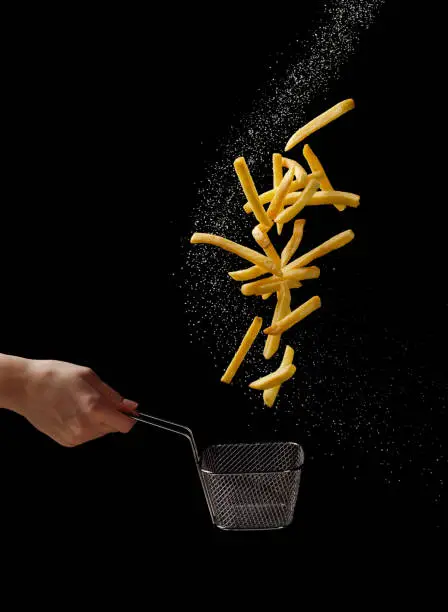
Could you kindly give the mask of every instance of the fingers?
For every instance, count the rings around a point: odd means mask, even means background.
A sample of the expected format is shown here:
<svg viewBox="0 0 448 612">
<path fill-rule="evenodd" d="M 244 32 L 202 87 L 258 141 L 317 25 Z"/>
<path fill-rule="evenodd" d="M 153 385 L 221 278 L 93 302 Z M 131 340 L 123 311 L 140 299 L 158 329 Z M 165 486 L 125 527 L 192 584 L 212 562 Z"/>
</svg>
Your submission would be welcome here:
<svg viewBox="0 0 448 612">
<path fill-rule="evenodd" d="M 128 413 L 132 413 L 138 408 L 138 403 L 128 399 L 123 398 L 120 394 L 111 387 L 104 382 L 96 375 L 91 381 L 92 386 L 102 395 L 102 397 L 108 400 L 119 409 L 124 412 Z"/>
<path fill-rule="evenodd" d="M 138 407 L 138 403 L 128 399 L 122 398 L 121 401 L 120 409 L 124 412 L 130 413 L 134 413 Z"/>
<path fill-rule="evenodd" d="M 135 421 L 124 414 L 115 408 L 108 405 L 101 404 L 96 407 L 95 413 L 100 422 L 113 430 L 123 433 L 128 433 L 135 424 Z"/>
</svg>

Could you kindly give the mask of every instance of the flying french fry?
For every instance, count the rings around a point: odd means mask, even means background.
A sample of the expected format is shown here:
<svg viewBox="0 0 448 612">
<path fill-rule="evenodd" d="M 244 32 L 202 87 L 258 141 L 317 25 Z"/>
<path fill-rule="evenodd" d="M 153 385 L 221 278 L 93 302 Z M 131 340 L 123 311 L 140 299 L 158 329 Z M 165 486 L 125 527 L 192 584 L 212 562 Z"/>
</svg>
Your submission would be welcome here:
<svg viewBox="0 0 448 612">
<path fill-rule="evenodd" d="M 312 172 L 322 172 L 322 177 L 320 180 L 320 189 L 327 191 L 333 191 L 333 188 L 321 163 L 319 159 L 312 150 L 307 143 L 303 149 L 303 154 Z M 335 204 L 335 206 L 339 211 L 343 211 L 347 205 Z"/>
<path fill-rule="evenodd" d="M 290 290 L 286 283 L 283 283 L 278 292 L 277 290 L 277 303 L 274 312 L 272 323 L 273 325 L 277 320 L 286 316 L 290 311 L 291 295 Z M 269 335 L 266 340 L 263 355 L 265 359 L 270 359 L 277 351 L 280 345 L 281 335 Z"/>
<path fill-rule="evenodd" d="M 242 285 L 241 290 L 242 294 L 247 296 L 252 295 L 263 295 L 271 294 L 279 290 L 283 282 L 285 282 L 289 288 L 297 288 L 301 286 L 300 282 L 292 277 L 285 280 L 281 279 L 277 277 L 271 277 L 271 279 L 264 279 L 267 281 L 259 285 L 253 285 L 251 288 L 252 283 L 249 283 Z M 315 276 L 309 278 L 316 278 Z"/>
<path fill-rule="evenodd" d="M 256 278 L 261 275 L 266 274 L 266 271 L 260 267 L 256 265 L 249 268 L 235 271 L 228 273 L 231 278 L 237 281 L 245 281 L 250 280 Z"/>
<path fill-rule="evenodd" d="M 359 206 L 360 196 L 349 192 L 333 191 L 316 191 L 306 206 L 327 205 L 334 205 L 335 203 L 355 208 Z M 285 199 L 284 206 L 289 207 L 294 204 L 301 191 L 288 193 Z"/>
<path fill-rule="evenodd" d="M 251 249 L 219 236 L 213 234 L 201 233 L 194 233 L 189 241 L 193 244 L 208 244 L 220 247 L 243 258 L 260 267 L 266 272 L 271 273 L 275 272 L 275 266 L 269 258 Z"/>
<path fill-rule="evenodd" d="M 321 307 L 321 301 L 319 296 L 315 296 L 294 310 L 284 317 L 278 320 L 269 327 L 263 330 L 265 334 L 274 335 L 282 334 L 283 333 L 302 320 L 316 310 Z"/>
<path fill-rule="evenodd" d="M 319 278 L 320 274 L 320 269 L 316 266 L 311 266 L 288 271 L 284 278 L 280 278 L 276 276 L 267 277 L 248 283 L 243 284 L 241 288 L 242 293 L 247 296 L 252 295 L 262 295 L 267 293 L 271 293 L 280 289 L 282 282 L 286 282 L 290 288 L 296 288 L 297 283 L 302 280 L 313 279 Z"/>
<path fill-rule="evenodd" d="M 294 204 L 287 209 L 283 210 L 278 216 L 274 217 L 275 221 L 279 223 L 285 223 L 291 220 L 301 212 L 311 199 L 313 195 L 318 190 L 319 184 L 317 180 L 311 179 L 305 188 L 300 194 L 296 200 Z"/>
<path fill-rule="evenodd" d="M 319 180 L 323 177 L 321 172 L 313 172 L 305 176 L 305 180 L 300 182 L 296 181 L 296 180 L 292 182 L 289 188 L 287 196 L 285 200 L 285 205 L 291 204 L 292 202 L 289 197 L 292 194 L 305 187 L 308 182 L 313 179 Z M 275 194 L 276 189 L 272 189 L 259 195 L 260 203 L 264 206 L 269 203 L 270 203 Z M 243 206 L 245 212 L 249 214 L 253 212 L 249 202 L 246 202 Z M 339 193 L 345 193 L 344 191 Z"/>
<path fill-rule="evenodd" d="M 234 164 L 235 170 L 237 174 L 246 197 L 259 223 L 267 227 L 271 227 L 272 223 L 261 204 L 257 191 L 248 167 L 244 158 L 240 157 L 235 160 Z"/>
<path fill-rule="evenodd" d="M 297 250 L 299 246 L 303 236 L 304 227 L 305 223 L 305 219 L 296 219 L 294 223 L 292 235 L 290 239 L 282 251 L 281 256 L 281 265 L 282 267 L 286 266 L 294 254 Z"/>
<path fill-rule="evenodd" d="M 284 200 L 288 192 L 290 186 L 293 180 L 295 170 L 292 166 L 288 171 L 283 178 L 279 186 L 277 187 L 276 192 L 267 210 L 267 214 L 272 220 L 276 217 L 282 209 Z"/>
<path fill-rule="evenodd" d="M 251 325 L 245 335 L 230 364 L 221 379 L 221 382 L 230 383 L 235 375 L 260 330 L 262 325 L 262 317 L 255 317 Z"/>
<path fill-rule="evenodd" d="M 276 188 L 269 190 L 260 194 L 259 197 L 261 205 L 263 206 L 271 202 L 272 198 L 274 197 L 276 192 Z M 301 184 L 297 181 L 293 181 L 289 188 L 289 194 L 303 188 L 305 184 Z M 249 214 L 253 212 L 249 202 L 246 202 L 243 207 L 246 213 Z"/>
<path fill-rule="evenodd" d="M 295 132 L 288 141 L 285 147 L 285 152 L 290 150 L 299 143 L 315 132 L 354 108 L 355 105 L 353 99 L 347 99 L 337 104 L 318 116 Z"/>
<path fill-rule="evenodd" d="M 283 174 L 282 155 L 277 153 L 273 154 L 273 186 L 275 191 L 279 187 L 283 178 Z M 278 236 L 282 234 L 283 224 L 276 224 Z M 288 191 L 290 187 L 289 185 Z"/>
<path fill-rule="evenodd" d="M 248 387 L 259 390 L 265 390 L 279 385 L 284 382 L 288 380 L 295 374 L 296 368 L 293 364 L 289 364 L 291 365 L 281 366 L 275 371 L 270 374 L 250 383 Z"/>
<path fill-rule="evenodd" d="M 274 190 L 279 186 L 283 178 L 282 155 L 278 153 L 273 153 L 273 186 Z"/>
<path fill-rule="evenodd" d="M 264 402 L 268 407 L 272 407 L 276 399 L 280 389 L 281 385 L 277 385 L 277 386 L 264 390 L 263 394 L 263 398 Z M 294 354 L 294 350 L 290 345 L 286 346 L 280 368 L 281 367 L 287 366 L 293 363 Z"/>
<path fill-rule="evenodd" d="M 299 268 L 295 268 L 292 270 L 287 270 L 284 275 L 283 279 L 286 281 L 295 281 L 311 279 L 315 279 L 319 278 L 320 274 L 320 269 L 316 266 L 310 266 L 308 267 Z"/>
<path fill-rule="evenodd" d="M 306 170 L 296 161 L 288 158 L 282 157 L 282 165 L 289 169 L 293 169 L 295 176 L 296 180 L 302 188 L 306 185 L 307 175 Z"/>
<path fill-rule="evenodd" d="M 282 269 L 285 275 L 291 270 L 306 266 L 314 260 L 327 254 L 332 251 L 342 247 L 349 243 L 354 238 L 354 234 L 352 230 L 347 230 L 334 236 L 325 242 L 311 250 L 305 254 L 291 262 Z"/>
<path fill-rule="evenodd" d="M 269 257 L 272 262 L 274 266 L 274 273 L 280 276 L 282 275 L 281 268 L 281 262 L 280 257 L 277 252 L 275 248 L 272 244 L 266 230 L 261 229 L 259 225 L 253 228 L 252 234 L 258 245 L 264 250 L 265 254 Z"/>
</svg>

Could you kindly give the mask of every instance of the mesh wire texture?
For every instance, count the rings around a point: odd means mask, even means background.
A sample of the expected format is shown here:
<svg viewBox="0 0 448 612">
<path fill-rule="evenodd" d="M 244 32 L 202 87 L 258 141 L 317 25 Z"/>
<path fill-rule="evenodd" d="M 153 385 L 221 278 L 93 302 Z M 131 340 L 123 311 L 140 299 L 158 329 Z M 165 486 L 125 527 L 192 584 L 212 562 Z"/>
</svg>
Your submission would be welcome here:
<svg viewBox="0 0 448 612">
<path fill-rule="evenodd" d="M 227 444 L 208 447 L 204 452 L 201 464 L 203 482 L 208 494 L 216 525 L 224 529 L 273 529 L 287 526 L 293 518 L 300 480 L 300 470 L 303 463 L 303 450 L 298 444 L 290 442 L 273 442 L 250 444 Z"/>
</svg>

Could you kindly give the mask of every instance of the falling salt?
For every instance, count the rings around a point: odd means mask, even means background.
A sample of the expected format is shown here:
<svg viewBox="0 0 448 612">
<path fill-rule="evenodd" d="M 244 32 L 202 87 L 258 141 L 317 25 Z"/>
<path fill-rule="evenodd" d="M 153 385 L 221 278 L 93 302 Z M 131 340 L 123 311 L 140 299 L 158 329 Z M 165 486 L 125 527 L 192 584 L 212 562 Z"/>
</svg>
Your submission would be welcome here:
<svg viewBox="0 0 448 612">
<path fill-rule="evenodd" d="M 322 452 L 334 454 L 338 447 L 352 445 L 355 452 L 375 462 L 384 473 L 384 483 L 393 484 L 397 477 L 391 472 L 413 463 L 415 452 L 426 445 L 426 461 L 439 466 L 442 444 L 429 419 L 417 425 L 411 419 L 407 435 L 398 435 L 392 417 L 397 409 L 406 410 L 406 400 L 397 393 L 400 386 L 411 380 L 418 384 L 421 397 L 432 397 L 435 402 L 443 402 L 447 390 L 435 382 L 424 381 L 415 371 L 397 366 L 390 384 L 379 386 L 359 357 L 365 339 L 329 315 L 327 325 L 321 324 L 316 333 L 311 320 L 287 339 L 295 350 L 296 376 L 283 386 L 271 414 L 278 415 L 304 439 L 313 439 L 314 453 L 322 445 Z M 233 167 L 233 160 L 240 155 L 245 156 L 260 192 L 270 188 L 272 180 L 270 164 L 272 152 L 281 150 L 291 133 L 310 118 L 307 113 L 309 106 L 318 100 L 323 110 L 332 83 L 338 78 L 341 68 L 355 52 L 362 34 L 375 20 L 385 0 L 342 0 L 327 3 L 320 21 L 307 39 L 289 46 L 288 55 L 296 51 L 297 56 L 281 79 L 277 68 L 250 111 L 240 118 L 219 142 L 203 182 L 198 187 L 198 197 L 191 219 L 191 232 L 197 231 L 214 233 L 254 248 L 251 233 L 253 222 L 242 210 L 243 199 Z M 274 301 L 244 296 L 227 272 L 250 265 L 234 256 L 208 245 L 190 245 L 187 241 L 183 242 L 185 269 L 179 279 L 183 292 L 191 342 L 203 342 L 212 356 L 218 380 L 228 364 L 254 316 L 262 316 L 265 323 L 271 319 Z M 263 360 L 263 339 L 259 337 L 245 359 L 244 366 L 234 380 L 248 406 L 249 429 L 256 429 L 257 418 L 267 410 L 263 405 L 262 394 L 248 389 L 248 382 L 271 371 L 279 365 L 285 342 L 272 360 Z M 424 469 L 419 476 L 427 487 L 431 473 Z M 394 343 L 393 334 L 384 329 L 389 345 Z M 407 351 L 407 346 L 397 341 L 397 351 Z M 393 360 L 392 355 L 383 355 L 386 360 Z M 424 410 L 431 411 L 426 401 Z M 428 450 L 428 440 L 434 441 Z"/>
</svg>

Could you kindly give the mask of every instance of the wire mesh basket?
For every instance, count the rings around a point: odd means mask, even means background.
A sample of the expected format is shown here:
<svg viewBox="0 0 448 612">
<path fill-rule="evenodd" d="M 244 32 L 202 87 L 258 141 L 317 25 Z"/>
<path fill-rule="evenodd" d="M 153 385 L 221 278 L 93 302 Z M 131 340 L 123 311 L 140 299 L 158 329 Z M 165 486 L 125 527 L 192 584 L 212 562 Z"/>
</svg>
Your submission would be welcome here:
<svg viewBox="0 0 448 612">
<path fill-rule="evenodd" d="M 184 426 L 139 412 L 134 418 L 149 425 L 175 432 L 189 439 L 212 521 L 219 528 L 229 530 L 256 530 L 279 529 L 287 526 L 292 522 L 299 488 L 301 471 L 304 460 L 304 453 L 300 445 L 294 442 L 273 442 L 213 445 L 206 448 L 200 458 L 192 431 Z"/>
</svg>

